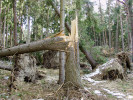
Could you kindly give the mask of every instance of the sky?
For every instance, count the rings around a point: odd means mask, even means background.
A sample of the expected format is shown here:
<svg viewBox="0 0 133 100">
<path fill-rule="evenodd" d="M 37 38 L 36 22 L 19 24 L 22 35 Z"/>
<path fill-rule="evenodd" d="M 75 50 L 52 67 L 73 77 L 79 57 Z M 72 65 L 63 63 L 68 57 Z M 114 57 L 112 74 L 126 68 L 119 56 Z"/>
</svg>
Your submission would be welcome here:
<svg viewBox="0 0 133 100">
<path fill-rule="evenodd" d="M 91 0 L 89 1 L 94 2 L 94 10 L 95 12 L 99 12 L 99 8 L 98 10 L 99 4 L 99 0 Z M 107 5 L 106 4 L 107 0 L 100 0 L 101 2 L 101 6 L 103 10 L 106 10 Z"/>
</svg>

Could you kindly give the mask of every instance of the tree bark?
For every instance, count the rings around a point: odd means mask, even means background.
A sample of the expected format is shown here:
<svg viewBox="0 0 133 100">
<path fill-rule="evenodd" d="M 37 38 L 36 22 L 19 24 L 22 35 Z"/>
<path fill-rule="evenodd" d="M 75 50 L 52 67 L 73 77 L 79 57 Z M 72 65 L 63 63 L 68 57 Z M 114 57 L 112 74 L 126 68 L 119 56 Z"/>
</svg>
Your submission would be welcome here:
<svg viewBox="0 0 133 100">
<path fill-rule="evenodd" d="M 65 52 L 60 52 L 59 57 L 59 84 L 63 84 L 65 79 Z M 65 24 L 65 15 L 64 17 L 65 13 L 64 11 L 65 9 L 65 0 L 60 0 L 60 31 L 64 30 L 63 31 L 63 35 L 64 34 L 65 26 L 64 22 Z"/>
<path fill-rule="evenodd" d="M 121 29 L 121 33 L 122 45 L 122 50 L 124 51 L 125 46 L 124 45 L 124 38 L 123 34 L 124 36 L 123 30 L 123 26 L 122 19 L 121 10 L 120 12 L 120 19 Z"/>
<path fill-rule="evenodd" d="M 5 13 L 3 14 L 5 14 L 4 18 L 4 22 L 3 33 L 3 48 L 5 48 L 5 36 L 6 24 L 6 10 L 5 8 Z"/>
<path fill-rule="evenodd" d="M 6 34 L 6 47 L 8 47 L 8 25 L 7 23 Z"/>
<path fill-rule="evenodd" d="M 12 28 L 10 26 L 10 46 L 11 48 L 13 43 L 12 42 L 12 36 L 13 32 L 12 34 Z"/>
<path fill-rule="evenodd" d="M 17 18 L 16 5 L 16 0 L 13 0 L 13 8 L 14 20 L 14 44 L 15 46 L 18 45 L 17 32 Z"/>
<path fill-rule="evenodd" d="M 28 19 L 27 17 L 28 21 L 28 25 L 27 34 L 27 39 L 26 43 L 30 43 L 30 38 L 31 40 L 30 35 L 30 17 L 29 13 L 30 11 L 29 6 L 27 10 L 28 12 Z"/>
<path fill-rule="evenodd" d="M 2 19 L 1 17 L 2 15 L 1 16 L 2 12 L 1 14 L 2 5 L 1 1 L 3 0 L 0 0 L 0 49 L 2 45 Z"/>
<path fill-rule="evenodd" d="M 117 54 L 118 50 L 118 43 L 119 37 L 118 39 L 118 34 L 119 22 L 119 16 L 117 14 L 117 25 L 116 30 L 116 34 L 115 47 L 115 51 Z"/>
<path fill-rule="evenodd" d="M 68 44 L 70 41 L 68 36 L 60 36 L 62 37 L 47 38 L 44 40 L 42 40 L 34 42 L 27 44 L 20 45 L 5 49 L 1 50 L 0 53 L 0 57 L 9 56 L 17 54 L 20 54 L 32 52 L 44 50 L 61 50 L 65 51 L 67 46 L 68 46 Z"/>
<path fill-rule="evenodd" d="M 108 14 L 109 18 L 108 22 L 109 26 L 109 47 L 110 49 L 112 45 L 111 41 L 112 43 L 111 38 L 111 24 L 110 20 L 111 22 L 110 13 L 110 0 L 108 0 Z"/>
<path fill-rule="evenodd" d="M 96 62 L 92 57 L 90 53 L 86 50 L 84 49 L 82 45 L 79 45 L 80 49 L 83 53 L 85 56 L 86 54 L 86 58 L 92 67 L 92 69 L 95 69 L 98 64 Z"/>
<path fill-rule="evenodd" d="M 78 49 L 77 51 L 78 43 L 78 33 L 77 28 L 78 30 L 77 23 L 77 17 L 76 20 L 72 21 L 71 27 L 72 27 L 71 35 L 70 38 L 72 42 L 69 43 L 67 50 L 69 52 L 66 52 L 66 60 L 65 75 L 65 85 L 68 87 L 76 87 L 81 88 L 83 87 L 81 81 L 80 75 L 80 71 L 78 67 L 80 65 L 76 65 L 78 64 L 78 60 L 76 59 L 80 59 L 78 57 Z"/>
</svg>

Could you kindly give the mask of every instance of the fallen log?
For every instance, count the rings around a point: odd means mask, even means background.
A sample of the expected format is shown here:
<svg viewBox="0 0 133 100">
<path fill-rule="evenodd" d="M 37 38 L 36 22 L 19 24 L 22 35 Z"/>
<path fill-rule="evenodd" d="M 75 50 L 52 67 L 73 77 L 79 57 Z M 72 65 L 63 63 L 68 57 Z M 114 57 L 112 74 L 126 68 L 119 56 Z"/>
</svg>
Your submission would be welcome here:
<svg viewBox="0 0 133 100">
<path fill-rule="evenodd" d="M 89 52 L 79 43 L 79 47 L 81 51 L 82 53 L 83 51 L 83 53 L 86 57 L 86 58 L 92 67 L 92 69 L 96 68 L 97 64 L 98 65 Z M 59 18 L 60 16 L 60 12 L 56 6 L 53 2 L 54 1 L 49 0 L 50 5 L 51 4 L 58 16 Z M 65 26 L 67 30 L 71 33 L 71 29 L 67 22 L 65 22 Z"/>
<path fill-rule="evenodd" d="M 8 56 L 12 56 L 13 55 L 26 53 L 38 51 L 45 50 L 60 50 L 58 51 L 62 50 L 65 51 L 70 41 L 69 37 L 67 36 L 61 36 L 59 37 L 48 38 L 41 40 L 37 41 L 29 43 L 30 44 L 25 44 L 12 47 L 11 48 L 3 49 L 0 51 L 0 57 Z"/>
<path fill-rule="evenodd" d="M 12 69 L 12 67 L 8 66 L 0 66 L 0 69 L 7 70 L 7 71 L 11 71 Z"/>
<path fill-rule="evenodd" d="M 84 49 L 82 45 L 79 45 L 79 47 L 81 51 L 85 56 L 88 61 L 92 67 L 92 69 L 95 69 L 98 64 L 97 62 L 96 64 L 96 62 L 91 55 L 86 49 Z"/>
</svg>

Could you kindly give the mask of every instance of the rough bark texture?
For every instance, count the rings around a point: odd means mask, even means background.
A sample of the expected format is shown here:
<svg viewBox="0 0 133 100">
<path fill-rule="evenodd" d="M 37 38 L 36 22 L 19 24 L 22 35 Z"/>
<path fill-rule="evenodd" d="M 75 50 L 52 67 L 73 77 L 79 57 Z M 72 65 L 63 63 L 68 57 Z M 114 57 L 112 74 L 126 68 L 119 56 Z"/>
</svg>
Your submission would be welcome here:
<svg viewBox="0 0 133 100">
<path fill-rule="evenodd" d="M 66 60 L 65 75 L 65 85 L 66 83 L 67 87 L 70 87 L 74 85 L 74 87 L 82 88 L 82 85 L 80 75 L 79 65 L 77 64 L 79 64 L 78 61 L 79 57 L 78 59 L 78 53 L 77 49 L 78 45 L 77 46 L 78 42 L 78 34 L 77 29 L 78 29 L 77 25 L 77 21 L 78 21 L 76 17 L 76 20 L 72 21 L 71 27 L 72 27 L 71 35 L 70 37 L 72 42 L 70 42 L 68 47 L 67 49 L 66 56 Z"/>
<path fill-rule="evenodd" d="M 18 41 L 16 40 L 18 40 L 17 37 L 17 17 L 16 4 L 16 0 L 13 0 L 13 8 L 14 20 L 14 44 L 15 46 L 18 45 Z"/>
<path fill-rule="evenodd" d="M 34 42 L 27 44 L 17 46 L 11 47 L 13 48 L 4 49 L 0 51 L 0 57 L 8 56 L 18 54 L 20 54 L 32 52 L 44 50 L 64 50 L 65 52 L 67 45 L 68 47 L 68 43 L 71 41 L 69 41 L 69 37 L 67 36 L 59 36 L 61 37 L 47 38 L 47 39 Z"/>
<path fill-rule="evenodd" d="M 64 83 L 65 77 L 65 52 L 60 52 L 59 57 L 59 63 L 60 61 L 59 66 L 59 84 L 60 84 Z M 65 10 L 64 12 L 65 8 L 65 0 L 60 0 L 60 31 L 64 30 L 63 31 L 63 35 L 64 34 L 65 26 L 65 22 L 64 24 L 65 20 Z"/>
<path fill-rule="evenodd" d="M 73 47 L 69 47 L 68 50 L 69 52 L 66 53 L 66 58 L 67 56 L 66 60 L 65 75 L 65 84 L 68 84 L 68 87 L 70 87 L 74 85 L 74 86 L 78 87 L 82 87 L 81 78 L 80 77 L 80 73 L 76 65 L 75 56 L 75 52 Z"/>
</svg>

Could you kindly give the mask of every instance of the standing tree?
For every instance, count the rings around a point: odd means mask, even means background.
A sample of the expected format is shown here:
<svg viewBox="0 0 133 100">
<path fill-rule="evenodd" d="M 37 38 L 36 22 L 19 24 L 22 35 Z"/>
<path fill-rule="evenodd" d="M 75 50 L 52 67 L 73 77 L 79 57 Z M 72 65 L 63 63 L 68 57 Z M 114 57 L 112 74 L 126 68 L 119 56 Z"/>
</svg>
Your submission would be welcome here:
<svg viewBox="0 0 133 100">
<path fill-rule="evenodd" d="M 64 83 L 65 77 L 65 52 L 60 52 L 59 63 L 60 63 L 59 66 L 59 84 L 60 84 Z M 64 35 L 65 25 L 65 21 L 64 23 L 65 19 L 65 15 L 64 17 L 65 11 L 64 13 L 65 8 L 64 5 L 65 7 L 64 3 L 65 5 L 65 0 L 60 0 L 60 31 L 64 31 L 63 32 Z"/>
</svg>

